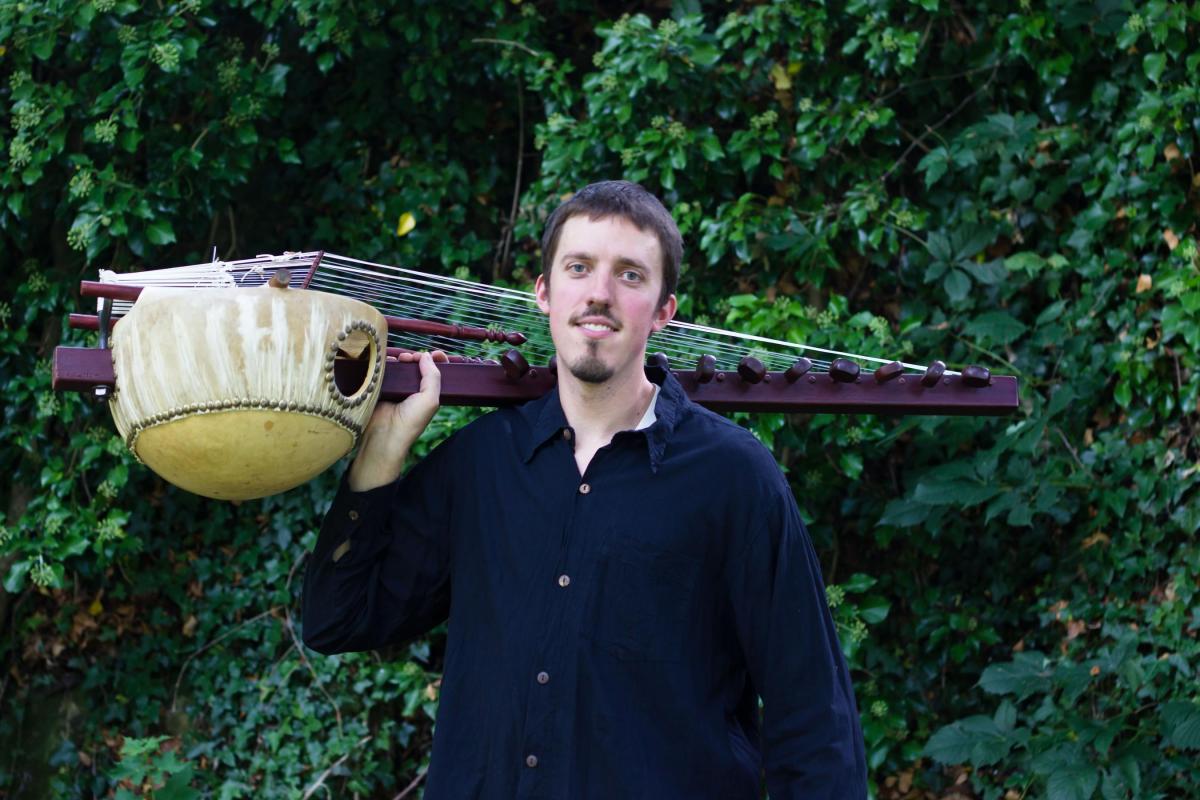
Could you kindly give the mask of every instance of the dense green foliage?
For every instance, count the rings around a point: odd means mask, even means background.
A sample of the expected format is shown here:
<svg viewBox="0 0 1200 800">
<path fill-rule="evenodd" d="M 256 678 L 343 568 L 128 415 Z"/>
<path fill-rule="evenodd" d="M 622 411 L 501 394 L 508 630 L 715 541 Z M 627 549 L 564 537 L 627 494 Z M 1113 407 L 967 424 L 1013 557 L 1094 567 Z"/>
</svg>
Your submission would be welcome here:
<svg viewBox="0 0 1200 800">
<path fill-rule="evenodd" d="M 441 635 L 395 651 L 324 659 L 297 643 L 299 575 L 336 477 L 329 474 L 280 497 L 236 505 L 201 500 L 164 485 L 127 456 L 103 408 L 49 390 L 52 346 L 88 338 L 64 327 L 78 281 L 102 266 L 174 265 L 227 255 L 322 247 L 364 258 L 526 285 L 537 267 L 537 238 L 546 214 L 570 190 L 602 176 L 635 178 L 665 197 L 688 241 L 681 310 L 686 317 L 850 351 L 979 364 L 1022 378 L 1022 411 L 1010 418 L 746 417 L 789 474 L 821 555 L 855 679 L 877 797 L 1158 798 L 1200 795 L 1200 543 L 1200 417 L 1200 258 L 1196 222 L 1200 204 L 1200 2 L 1168 2 L 856 0 L 829 8 L 810 2 L 684 2 L 610 19 L 590 4 L 532 2 L 371 4 L 285 0 L 138 4 L 125 0 L 0 2 L 0 381 L 4 394 L 0 467 L 9 478 L 0 536 L 0 797 L 395 797 L 420 775 L 437 699 Z M 423 445 L 436 441 L 472 412 L 444 409 Z"/>
</svg>

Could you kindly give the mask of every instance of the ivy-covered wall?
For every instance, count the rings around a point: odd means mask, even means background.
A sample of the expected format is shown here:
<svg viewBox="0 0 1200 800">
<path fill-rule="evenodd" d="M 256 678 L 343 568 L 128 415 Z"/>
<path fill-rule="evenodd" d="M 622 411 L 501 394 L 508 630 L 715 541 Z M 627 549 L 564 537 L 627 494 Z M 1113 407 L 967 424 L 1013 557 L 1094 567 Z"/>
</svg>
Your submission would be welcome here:
<svg viewBox="0 0 1200 800">
<path fill-rule="evenodd" d="M 629 177 L 662 194 L 687 238 L 681 309 L 686 318 L 845 350 L 982 366 L 1022 378 L 1022 409 L 1010 418 L 743 416 L 785 467 L 815 538 L 855 678 L 876 798 L 1166 798 L 1200 796 L 1200 513 L 1197 396 L 1200 392 L 1200 156 L 1200 2 L 1112 0 L 913 0 L 652 2 L 611 15 L 603 4 L 530 0 L 436 2 L 4 0 L 0 5 L 0 361 L 3 497 L 0 564 L 0 797 L 417 797 L 437 701 L 442 635 L 385 653 L 321 658 L 298 643 L 299 579 L 337 471 L 281 496 L 237 505 L 196 499 L 160 482 L 126 454 L 103 407 L 49 389 L 53 346 L 95 340 L 64 325 L 67 313 L 84 309 L 76 285 L 102 267 L 143 268 L 309 247 L 524 287 L 536 271 L 540 225 L 563 195 L 596 178 Z M 476 412 L 444 409 L 421 445 L 427 447 Z"/>
</svg>

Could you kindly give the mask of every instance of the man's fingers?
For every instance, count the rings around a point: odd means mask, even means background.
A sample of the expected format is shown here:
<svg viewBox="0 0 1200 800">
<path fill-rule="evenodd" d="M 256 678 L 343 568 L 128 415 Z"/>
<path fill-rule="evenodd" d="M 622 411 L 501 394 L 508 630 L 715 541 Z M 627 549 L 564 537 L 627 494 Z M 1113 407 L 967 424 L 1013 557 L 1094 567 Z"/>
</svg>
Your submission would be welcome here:
<svg viewBox="0 0 1200 800">
<path fill-rule="evenodd" d="M 388 357 L 388 359 L 405 363 L 419 362 L 420 358 L 426 351 L 404 351 Z M 449 363 L 449 356 L 443 351 L 439 350 L 435 350 L 430 353 L 434 362 L 439 363 Z"/>
<path fill-rule="evenodd" d="M 435 357 L 427 352 L 421 352 L 418 363 L 421 375 L 420 392 L 423 394 L 430 393 L 435 399 L 440 393 L 441 374 L 435 363 Z M 446 354 L 442 353 L 443 360 Z"/>
</svg>

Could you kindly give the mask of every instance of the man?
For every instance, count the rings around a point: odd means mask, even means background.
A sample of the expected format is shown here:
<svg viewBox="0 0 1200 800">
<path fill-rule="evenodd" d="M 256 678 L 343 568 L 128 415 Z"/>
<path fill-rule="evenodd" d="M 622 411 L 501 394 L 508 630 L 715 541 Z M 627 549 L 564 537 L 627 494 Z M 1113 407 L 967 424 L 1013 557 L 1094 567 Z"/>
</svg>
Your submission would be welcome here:
<svg viewBox="0 0 1200 800">
<path fill-rule="evenodd" d="M 399 480 L 408 451 L 436 410 L 440 375 L 430 355 L 420 355 L 421 393 L 377 410 L 323 527 L 305 579 L 304 636 L 309 647 L 328 654 L 410 640 L 449 618 L 443 682 L 425 798 L 555 798 L 752 800 L 760 796 L 762 770 L 772 799 L 861 798 L 867 796 L 863 745 L 851 685 L 825 599 L 819 566 L 787 484 L 770 454 L 744 429 L 691 403 L 670 373 L 651 383 L 644 368 L 647 339 L 673 317 L 682 242 L 669 212 L 635 183 L 607 182 L 588 186 L 554 212 L 547 224 L 535 297 L 548 319 L 558 358 L 558 389 L 521 407 L 496 411 L 464 427 Z"/>
</svg>

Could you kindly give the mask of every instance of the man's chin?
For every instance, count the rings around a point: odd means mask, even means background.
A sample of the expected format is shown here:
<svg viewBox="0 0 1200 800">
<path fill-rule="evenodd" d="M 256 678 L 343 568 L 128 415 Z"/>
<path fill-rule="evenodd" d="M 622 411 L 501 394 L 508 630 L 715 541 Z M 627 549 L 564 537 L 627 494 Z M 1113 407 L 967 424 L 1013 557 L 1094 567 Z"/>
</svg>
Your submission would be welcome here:
<svg viewBox="0 0 1200 800">
<path fill-rule="evenodd" d="M 583 382 L 593 384 L 603 384 L 613 377 L 614 371 L 610 366 L 594 356 L 587 356 L 568 366 L 570 373 L 577 379 Z"/>
</svg>

